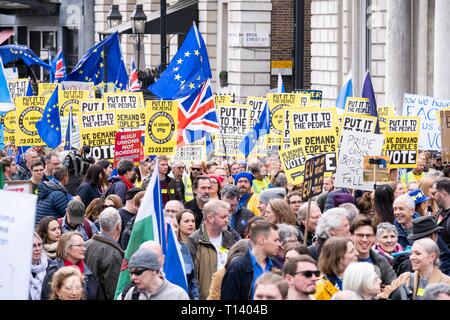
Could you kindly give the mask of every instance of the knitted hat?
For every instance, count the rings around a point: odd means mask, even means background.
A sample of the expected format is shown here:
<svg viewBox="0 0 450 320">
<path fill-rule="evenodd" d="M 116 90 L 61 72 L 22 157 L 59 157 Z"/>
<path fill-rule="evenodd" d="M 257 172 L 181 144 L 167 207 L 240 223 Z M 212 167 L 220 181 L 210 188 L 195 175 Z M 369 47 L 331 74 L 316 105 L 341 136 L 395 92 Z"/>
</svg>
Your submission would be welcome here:
<svg viewBox="0 0 450 320">
<path fill-rule="evenodd" d="M 347 193 L 339 193 L 335 195 L 333 199 L 334 207 L 338 207 L 342 204 L 346 203 L 350 203 L 355 204 L 355 200 L 353 196 Z"/>
</svg>

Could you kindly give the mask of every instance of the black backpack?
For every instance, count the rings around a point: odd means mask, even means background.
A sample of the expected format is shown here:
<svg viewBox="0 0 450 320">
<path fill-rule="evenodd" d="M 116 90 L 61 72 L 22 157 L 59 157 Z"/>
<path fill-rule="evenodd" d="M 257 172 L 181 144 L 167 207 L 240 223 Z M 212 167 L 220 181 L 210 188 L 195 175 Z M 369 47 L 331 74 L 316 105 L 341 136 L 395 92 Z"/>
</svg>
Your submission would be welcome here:
<svg viewBox="0 0 450 320">
<path fill-rule="evenodd" d="M 123 301 L 126 295 L 129 291 L 129 290 L 133 290 L 132 295 L 132 299 L 130 300 L 139 300 L 139 296 L 140 294 L 139 290 L 135 285 L 132 281 L 131 283 L 126 286 L 122 292 L 122 296 L 121 298 Z"/>
</svg>

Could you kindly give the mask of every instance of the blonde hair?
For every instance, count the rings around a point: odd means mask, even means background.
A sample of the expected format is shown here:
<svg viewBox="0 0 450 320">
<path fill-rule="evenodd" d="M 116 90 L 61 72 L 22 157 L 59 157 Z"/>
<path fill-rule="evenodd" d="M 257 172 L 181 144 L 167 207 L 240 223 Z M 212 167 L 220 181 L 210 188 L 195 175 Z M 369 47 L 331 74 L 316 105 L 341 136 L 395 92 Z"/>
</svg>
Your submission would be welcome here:
<svg viewBox="0 0 450 320">
<path fill-rule="evenodd" d="M 434 266 L 439 266 L 440 262 L 439 260 L 440 256 L 440 251 L 438 246 L 434 241 L 429 238 L 421 238 L 423 239 L 416 240 L 413 245 L 418 244 L 422 246 L 425 250 L 427 254 L 431 254 L 434 253 L 436 257 L 435 261 L 434 262 Z"/>
<path fill-rule="evenodd" d="M 52 290 L 50 296 L 50 300 L 55 300 L 58 298 L 57 293 L 56 291 L 61 289 L 67 279 L 73 276 L 78 277 L 80 280 L 82 288 L 81 295 L 81 300 L 83 300 L 84 296 L 83 277 L 80 271 L 77 267 L 69 266 L 67 267 L 63 267 L 56 271 L 52 278 L 51 287 Z"/>
<path fill-rule="evenodd" d="M 76 235 L 77 236 L 81 237 L 84 241 L 82 234 L 77 231 L 72 231 L 74 232 L 69 232 L 62 234 L 58 243 L 56 251 L 56 258 L 62 260 L 66 259 L 67 255 L 67 251 L 74 243 L 73 239 Z"/>
</svg>

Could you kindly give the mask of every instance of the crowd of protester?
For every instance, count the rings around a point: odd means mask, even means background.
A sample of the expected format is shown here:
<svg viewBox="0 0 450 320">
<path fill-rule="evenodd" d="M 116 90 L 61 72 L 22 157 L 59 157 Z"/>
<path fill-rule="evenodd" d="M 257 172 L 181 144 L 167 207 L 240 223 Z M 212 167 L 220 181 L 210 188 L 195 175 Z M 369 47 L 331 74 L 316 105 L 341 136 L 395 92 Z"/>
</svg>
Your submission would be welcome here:
<svg viewBox="0 0 450 320">
<path fill-rule="evenodd" d="M 357 300 L 396 299 L 427 300 L 450 299 L 450 168 L 443 165 L 440 152 L 420 152 L 416 168 L 406 172 L 391 171 L 391 183 L 377 186 L 373 192 L 334 187 L 334 174 L 328 174 L 324 180 L 323 191 L 310 202 L 302 201 L 302 185 L 289 184 L 276 156 L 232 162 L 217 157 L 208 162 L 195 161 L 189 164 L 178 161 L 172 162 L 165 156 L 144 159 L 138 165 L 128 160 L 120 161 L 114 171 L 108 159 L 88 164 L 87 170 L 73 170 L 67 164 L 67 158 L 56 152 L 45 153 L 41 148 L 30 148 L 20 157 L 1 157 L 4 181 L 29 180 L 32 184 L 32 191 L 38 197 L 34 234 L 29 298 L 33 300 L 60 299 L 110 300 L 114 299 L 135 300 L 182 299 L 203 300 L 285 300 Z M 117 298 L 115 292 L 123 260 L 135 219 L 156 162 L 158 167 L 165 221 L 171 224 L 176 233 L 183 258 L 188 285 L 188 292 L 167 280 L 163 272 L 164 256 L 158 243 L 152 241 L 142 244 L 127 263 L 132 282 Z M 69 188 L 69 180 L 79 182 Z"/>
</svg>

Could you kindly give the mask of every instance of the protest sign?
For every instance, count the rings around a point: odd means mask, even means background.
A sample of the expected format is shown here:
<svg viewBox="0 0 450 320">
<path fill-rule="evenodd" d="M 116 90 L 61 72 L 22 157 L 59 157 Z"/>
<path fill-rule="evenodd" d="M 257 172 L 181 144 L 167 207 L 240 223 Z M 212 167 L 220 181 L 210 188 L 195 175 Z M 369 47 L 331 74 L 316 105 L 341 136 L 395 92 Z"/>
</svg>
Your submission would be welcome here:
<svg viewBox="0 0 450 320">
<path fill-rule="evenodd" d="M 322 193 L 324 175 L 325 171 L 325 154 L 321 154 L 313 157 L 307 160 L 305 164 L 304 177 L 303 187 L 302 192 L 302 199 L 304 202 L 307 201 L 313 197 Z"/>
<path fill-rule="evenodd" d="M 135 163 L 139 163 L 139 161 L 143 159 L 143 149 L 141 139 L 142 135 L 142 131 L 138 130 L 137 131 L 117 132 L 115 137 L 114 160 L 114 168 L 116 168 L 118 163 L 122 160 L 129 160 Z"/>
<path fill-rule="evenodd" d="M 337 151 L 337 140 L 336 136 L 337 118 L 335 108 L 324 109 L 314 108 L 306 108 L 299 110 L 291 111 L 290 123 L 291 129 L 291 146 L 303 146 L 305 154 L 312 155 L 316 155 L 322 153 L 329 153 Z"/>
<path fill-rule="evenodd" d="M 218 139 L 215 145 L 216 149 L 214 153 L 218 156 L 236 156 L 242 153 L 239 148 L 240 143 L 249 130 L 249 122 L 250 110 L 247 105 L 233 104 L 229 105 L 221 105 L 216 108 L 219 121 L 221 128 L 220 133 L 222 139 Z M 224 140 L 225 142 L 225 148 L 224 145 Z"/>
<path fill-rule="evenodd" d="M 387 118 L 396 116 L 396 112 L 395 107 L 391 106 L 381 106 L 377 108 L 378 119 L 379 123 L 380 132 L 383 133 L 385 132 L 387 125 Z"/>
<path fill-rule="evenodd" d="M 340 133 L 343 130 L 358 132 L 367 133 L 375 133 L 377 119 L 376 117 L 370 116 L 350 114 L 345 114 L 342 116 L 342 120 L 340 128 Z"/>
<path fill-rule="evenodd" d="M 290 109 L 299 109 L 300 107 L 302 95 L 300 94 L 285 94 L 272 93 L 267 95 L 267 96 L 271 118 L 270 121 L 270 134 L 268 138 L 268 143 L 270 147 L 274 146 L 278 147 L 282 145 L 284 139 L 285 121 L 285 110 Z"/>
<path fill-rule="evenodd" d="M 29 79 L 25 78 L 25 79 L 8 80 L 8 85 L 11 96 L 11 98 L 22 97 L 26 96 L 29 84 Z"/>
<path fill-rule="evenodd" d="M 59 90 L 58 93 L 60 116 L 65 117 L 60 121 L 64 123 L 64 119 L 69 116 L 70 109 L 72 108 L 73 115 L 79 114 L 80 109 L 80 105 L 81 101 L 89 99 L 90 95 L 90 91 L 80 90 Z"/>
<path fill-rule="evenodd" d="M 418 150 L 420 123 L 420 117 L 391 117 L 386 119 L 388 120 L 385 135 L 385 143 L 384 147 L 385 153 L 390 159 L 390 168 L 415 168 L 418 155 Z"/>
<path fill-rule="evenodd" d="M 79 91 L 87 91 L 91 93 L 92 92 L 93 94 L 94 84 L 93 82 L 68 81 L 63 81 L 61 84 L 61 88 L 62 90 Z"/>
<path fill-rule="evenodd" d="M 153 100 L 151 101 L 147 101 L 146 117 L 145 144 L 145 155 L 154 155 L 161 154 L 170 155 L 174 154 L 177 143 L 178 115 L 178 102 L 175 100 L 168 101 L 164 100 Z"/>
<path fill-rule="evenodd" d="M 256 123 L 259 119 L 266 103 L 267 103 L 267 99 L 266 98 L 256 97 L 248 97 L 246 103 L 246 104 L 250 110 L 249 121 L 250 121 L 249 126 L 250 129 L 253 128 Z"/>
<path fill-rule="evenodd" d="M 370 102 L 368 98 L 347 97 L 345 108 L 345 113 L 349 114 L 353 114 L 370 115 Z"/>
<path fill-rule="evenodd" d="M 302 100 L 301 106 L 303 107 L 316 108 L 320 108 L 322 103 L 322 98 L 323 94 L 322 90 L 307 90 L 301 89 L 303 90 L 295 90 L 295 93 L 299 93 L 302 97 L 301 102 Z M 306 101 L 305 97 L 307 97 Z"/>
<path fill-rule="evenodd" d="M 15 180 L 13 181 L 9 181 L 5 182 L 3 189 L 7 191 L 14 192 L 25 193 L 32 194 L 33 186 L 32 182 L 29 180 Z"/>
<path fill-rule="evenodd" d="M 180 161 L 184 163 L 190 163 L 196 161 L 205 161 L 206 163 L 207 157 L 206 152 L 205 139 L 201 139 L 196 141 L 191 144 L 176 148 L 176 152 L 173 158 L 173 161 Z"/>
<path fill-rule="evenodd" d="M 114 157 L 115 135 L 118 129 L 114 112 L 102 111 L 104 112 L 82 112 L 80 115 L 80 127 L 81 145 L 92 147 L 88 156 L 92 156 L 95 160 L 104 159 L 113 159 Z"/>
<path fill-rule="evenodd" d="M 103 99 L 91 99 L 87 100 L 84 100 L 80 102 L 80 109 L 82 113 L 91 112 L 95 112 L 106 111 L 105 103 Z"/>
<path fill-rule="evenodd" d="M 285 172 L 288 183 L 294 184 L 294 185 L 302 183 L 304 179 L 304 167 L 306 160 L 306 156 L 303 150 L 303 147 L 299 146 L 289 149 L 285 149 L 278 151 L 281 163 Z"/>
<path fill-rule="evenodd" d="M 219 105 L 230 105 L 232 103 L 231 100 L 231 96 L 229 95 L 216 95 L 214 96 L 216 108 Z"/>
<path fill-rule="evenodd" d="M 18 97 L 15 99 L 16 109 L 16 117 L 15 138 L 16 146 L 43 146 L 45 144 L 40 137 L 35 126 L 37 121 L 41 120 L 47 102 L 49 98 L 47 97 L 33 96 L 35 97 Z"/>
<path fill-rule="evenodd" d="M 38 95 L 41 96 L 51 96 L 53 92 L 58 85 L 57 83 L 38 83 Z"/>
<path fill-rule="evenodd" d="M 383 135 L 377 134 L 354 131 L 342 130 L 342 142 L 340 151 L 340 155 L 338 159 L 335 180 L 335 186 L 340 187 L 368 191 L 373 191 L 374 187 L 373 183 L 363 181 L 363 156 L 380 156 L 382 151 L 383 141 Z"/>
<path fill-rule="evenodd" d="M 421 96 L 409 94 L 405 94 L 403 104 L 403 116 L 416 116 L 420 117 L 421 129 L 421 133 L 419 139 L 419 149 L 426 150 L 441 150 L 441 130 L 437 120 L 437 110 L 448 108 L 450 105 L 450 101 L 446 100 L 441 100 L 426 96 Z"/>
<path fill-rule="evenodd" d="M 19 78 L 17 67 L 13 67 L 11 68 L 3 68 L 4 73 L 6 80 L 14 80 Z"/>
<path fill-rule="evenodd" d="M 441 132 L 441 144 L 442 160 L 445 162 L 450 162 L 450 109 L 445 109 L 447 110 L 440 110 L 440 114 Z M 5 141 L 6 143 L 6 139 L 5 137 Z"/>
<path fill-rule="evenodd" d="M 3 125 L 4 131 L 4 142 L 5 144 L 16 141 L 15 140 L 15 135 L 16 119 L 15 110 L 11 110 L 9 111 L 0 113 L 0 125 Z"/>
<path fill-rule="evenodd" d="M 0 300 L 29 300 L 31 269 L 31 260 L 36 207 L 37 196 L 33 195 L 0 190 L 0 296 Z"/>
<path fill-rule="evenodd" d="M 119 93 L 106 93 L 105 96 L 106 110 L 110 111 L 114 111 L 116 115 L 117 123 L 118 127 L 122 129 L 124 128 L 129 129 L 140 129 L 144 130 L 146 122 L 145 119 L 145 108 L 143 102 L 143 96 L 142 92 L 134 93 L 124 92 Z"/>
</svg>

